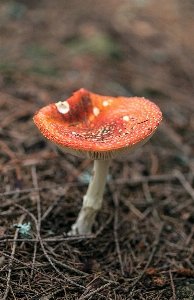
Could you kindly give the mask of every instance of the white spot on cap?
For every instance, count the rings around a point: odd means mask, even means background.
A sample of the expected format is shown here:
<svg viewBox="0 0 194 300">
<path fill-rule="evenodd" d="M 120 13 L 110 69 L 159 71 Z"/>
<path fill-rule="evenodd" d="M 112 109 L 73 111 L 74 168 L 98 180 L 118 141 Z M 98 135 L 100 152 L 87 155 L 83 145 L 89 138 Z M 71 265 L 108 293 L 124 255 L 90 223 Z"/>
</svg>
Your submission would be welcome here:
<svg viewBox="0 0 194 300">
<path fill-rule="evenodd" d="M 109 104 L 109 102 L 105 100 L 105 102 L 104 100 L 102 104 L 104 105 L 102 106 L 108 106 Z"/>
<path fill-rule="evenodd" d="M 57 108 L 60 113 L 65 114 L 69 111 L 69 105 L 67 101 L 61 102 L 60 100 L 57 104 L 56 102 L 55 104 Z"/>
<path fill-rule="evenodd" d="M 100 112 L 100 110 L 96 107 L 94 107 L 93 110 L 93 114 L 96 116 L 98 116 Z"/>
<path fill-rule="evenodd" d="M 129 121 L 129 116 L 124 116 L 123 119 L 123 121 Z"/>
</svg>

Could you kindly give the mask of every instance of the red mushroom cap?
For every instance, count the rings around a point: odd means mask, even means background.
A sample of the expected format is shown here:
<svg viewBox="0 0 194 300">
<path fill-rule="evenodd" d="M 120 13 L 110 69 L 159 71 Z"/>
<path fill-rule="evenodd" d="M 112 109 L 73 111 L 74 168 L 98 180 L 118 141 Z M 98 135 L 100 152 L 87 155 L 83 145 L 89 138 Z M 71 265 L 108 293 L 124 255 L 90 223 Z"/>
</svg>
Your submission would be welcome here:
<svg viewBox="0 0 194 300">
<path fill-rule="evenodd" d="M 162 114 L 159 108 L 153 103 L 145 98 L 133 97 L 129 98 L 125 97 L 119 97 L 103 96 L 92 93 L 82 88 L 76 92 L 65 102 L 54 103 L 40 109 L 34 116 L 34 121 L 44 136 L 59 146 L 65 151 L 81 157 L 88 157 L 94 159 L 109 159 L 129 153 L 145 143 L 149 139 L 156 129 L 162 119 Z"/>
</svg>

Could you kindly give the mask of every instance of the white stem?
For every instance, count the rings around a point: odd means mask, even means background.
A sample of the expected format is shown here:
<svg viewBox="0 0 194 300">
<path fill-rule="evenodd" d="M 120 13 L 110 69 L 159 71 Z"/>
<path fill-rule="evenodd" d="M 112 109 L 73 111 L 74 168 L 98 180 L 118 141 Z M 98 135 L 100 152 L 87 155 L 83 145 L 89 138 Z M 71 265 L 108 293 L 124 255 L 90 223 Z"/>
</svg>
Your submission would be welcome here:
<svg viewBox="0 0 194 300">
<path fill-rule="evenodd" d="M 101 161 L 103 160 L 95 160 L 94 162 L 93 173 L 91 177 L 88 189 L 86 194 L 83 198 L 83 205 L 76 221 L 72 226 L 72 228 L 68 235 L 87 235 L 91 234 L 92 226 L 97 213 L 100 209 L 102 205 L 103 195 L 109 168 L 109 160 Z"/>
</svg>

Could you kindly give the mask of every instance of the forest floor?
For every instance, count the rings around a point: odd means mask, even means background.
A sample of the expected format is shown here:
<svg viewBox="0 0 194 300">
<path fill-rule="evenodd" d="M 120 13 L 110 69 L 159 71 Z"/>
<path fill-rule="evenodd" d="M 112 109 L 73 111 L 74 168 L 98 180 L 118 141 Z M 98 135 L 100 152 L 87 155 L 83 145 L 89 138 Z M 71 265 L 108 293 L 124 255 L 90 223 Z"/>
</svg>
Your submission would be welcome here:
<svg viewBox="0 0 194 300">
<path fill-rule="evenodd" d="M 112 299 L 116 300 L 133 299 L 186 299 L 194 299 L 194 124 L 194 40 L 193 36 L 194 20 L 194 2 L 177 0 L 140 0 L 82 1 L 48 0 L 36 1 L 23 0 L 19 1 L 0 1 L 0 299 L 6 300 L 19 299 L 41 300 L 64 299 Z M 163 120 L 157 131 L 147 144 L 135 152 L 123 158 L 111 160 L 110 172 L 104 196 L 103 208 L 99 213 L 95 222 L 92 235 L 87 237 L 68 237 L 67 233 L 78 215 L 92 169 L 92 162 L 69 154 L 61 155 L 54 146 L 41 135 L 32 119 L 35 112 L 49 103 L 63 101 L 81 87 L 102 95 L 144 96 L 157 104 L 163 112 Z M 25 225 L 23 234 L 18 228 L 19 224 Z"/>
</svg>

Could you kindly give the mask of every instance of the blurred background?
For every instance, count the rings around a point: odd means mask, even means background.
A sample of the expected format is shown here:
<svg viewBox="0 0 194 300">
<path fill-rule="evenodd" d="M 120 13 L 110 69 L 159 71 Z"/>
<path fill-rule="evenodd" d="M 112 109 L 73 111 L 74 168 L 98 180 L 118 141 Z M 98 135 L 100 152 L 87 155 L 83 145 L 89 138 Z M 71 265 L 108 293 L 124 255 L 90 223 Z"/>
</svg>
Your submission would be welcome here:
<svg viewBox="0 0 194 300">
<path fill-rule="evenodd" d="M 146 97 L 158 104 L 163 112 L 164 120 L 160 128 L 163 133 L 160 137 L 162 148 L 165 144 L 170 154 L 173 146 L 176 153 L 183 154 L 193 153 L 194 142 L 193 135 L 194 122 L 193 118 L 194 104 L 193 100 L 194 86 L 194 40 L 193 36 L 194 22 L 194 5 L 193 1 L 166 0 L 162 1 L 148 0 L 128 0 L 96 1 L 86 0 L 82 2 L 74 0 L 70 1 L 61 0 L 51 1 L 30 1 L 26 0 L 16 1 L 0 1 L 0 61 L 1 117 L 0 122 L 2 138 L 6 141 L 19 159 L 28 153 L 33 154 L 46 146 L 46 141 L 39 134 L 32 121 L 32 116 L 38 109 L 47 104 L 65 100 L 76 90 L 83 87 L 95 93 L 107 95 L 140 96 Z M 184 154 L 182 160 L 187 160 Z M 168 169 L 168 164 L 163 168 Z"/>
</svg>

